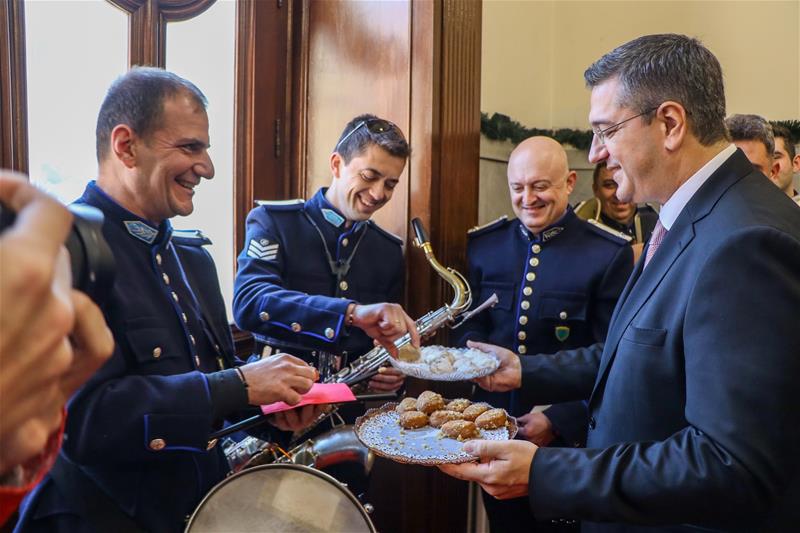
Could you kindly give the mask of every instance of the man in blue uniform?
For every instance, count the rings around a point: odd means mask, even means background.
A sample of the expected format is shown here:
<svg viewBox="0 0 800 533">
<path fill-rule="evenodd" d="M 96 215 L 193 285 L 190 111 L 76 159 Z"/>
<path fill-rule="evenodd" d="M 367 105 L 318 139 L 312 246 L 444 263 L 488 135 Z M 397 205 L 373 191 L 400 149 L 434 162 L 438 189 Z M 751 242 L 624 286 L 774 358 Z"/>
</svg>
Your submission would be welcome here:
<svg viewBox="0 0 800 533">
<path fill-rule="evenodd" d="M 286 350 L 316 365 L 324 379 L 344 364 L 371 350 L 374 338 L 394 353 L 392 340 L 410 330 L 415 346 L 419 339 L 413 322 L 397 303 L 401 299 L 404 280 L 402 240 L 380 228 L 370 217 L 390 200 L 402 174 L 409 152 L 408 143 L 397 126 L 373 115 L 360 115 L 347 124 L 330 157 L 331 185 L 320 189 L 309 201 L 261 202 L 248 216 L 245 246 L 240 255 L 233 303 L 235 320 L 240 328 L 253 332 L 257 341 L 257 354 Z M 395 391 L 402 385 L 402 374 L 390 367 L 382 370 L 368 382 L 372 390 Z"/>
<path fill-rule="evenodd" d="M 89 184 L 79 202 L 101 209 L 105 216 L 104 234 L 116 257 L 116 282 L 103 310 L 117 346 L 110 360 L 70 402 L 62 453 L 51 473 L 24 503 L 19 531 L 182 531 L 185 519 L 206 492 L 228 473 L 226 458 L 208 437 L 230 415 L 251 406 L 282 400 L 293 405 L 311 387 L 316 371 L 299 359 L 286 355 L 236 367 L 233 344 L 212 258 L 202 246 L 210 243 L 201 233 L 173 231 L 169 218 L 192 213 L 195 190 L 203 178 L 212 179 L 215 170 L 208 154 L 209 139 L 205 97 L 192 83 L 160 69 L 136 68 L 119 78 L 109 90 L 101 108 L 97 125 L 98 179 Z M 285 417 L 275 422 L 286 429 Z"/>
<path fill-rule="evenodd" d="M 512 206 L 518 218 L 512 221 L 502 219 L 470 232 L 468 247 L 469 281 L 480 303 L 495 292 L 500 299 L 496 306 L 465 323 L 460 343 L 465 344 L 469 340 L 487 342 L 509 348 L 523 357 L 593 344 L 604 340 L 615 304 L 633 267 L 632 252 L 626 237 L 603 226 L 590 224 L 578 218 L 567 203 L 576 179 L 576 173 L 568 168 L 567 155 L 559 143 L 547 137 L 532 137 L 519 144 L 509 157 L 508 176 Z M 540 445 L 582 446 L 585 440 L 587 414 L 583 402 L 555 405 L 543 412 L 530 413 L 532 406 L 515 393 L 489 393 L 479 390 L 477 397 L 499 407 L 503 407 L 519 418 L 520 436 Z M 484 499 L 492 530 L 498 532 L 534 530 L 533 521 L 525 498 L 502 503 L 484 493 Z M 539 531 L 550 525 L 538 524 Z"/>
</svg>

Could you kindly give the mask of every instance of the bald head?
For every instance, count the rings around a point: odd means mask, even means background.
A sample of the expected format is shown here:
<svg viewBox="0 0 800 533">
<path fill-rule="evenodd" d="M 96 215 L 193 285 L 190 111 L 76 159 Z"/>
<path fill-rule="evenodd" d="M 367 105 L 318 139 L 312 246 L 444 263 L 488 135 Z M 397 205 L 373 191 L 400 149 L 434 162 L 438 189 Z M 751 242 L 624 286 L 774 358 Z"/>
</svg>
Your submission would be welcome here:
<svg viewBox="0 0 800 533">
<path fill-rule="evenodd" d="M 512 172 L 512 168 L 517 172 L 527 173 L 535 169 L 539 173 L 565 176 L 569 172 L 567 155 L 561 144 L 550 137 L 538 136 L 528 138 L 520 143 L 512 152 L 509 158 L 508 169 L 509 176 Z"/>
<path fill-rule="evenodd" d="M 509 156 L 508 171 L 508 179 L 512 206 L 518 218 L 532 233 L 539 233 L 562 217 L 567 208 L 569 195 L 573 190 L 576 179 L 575 172 L 569 170 L 566 152 L 559 143 L 548 137 L 532 137 L 520 143 Z"/>
</svg>

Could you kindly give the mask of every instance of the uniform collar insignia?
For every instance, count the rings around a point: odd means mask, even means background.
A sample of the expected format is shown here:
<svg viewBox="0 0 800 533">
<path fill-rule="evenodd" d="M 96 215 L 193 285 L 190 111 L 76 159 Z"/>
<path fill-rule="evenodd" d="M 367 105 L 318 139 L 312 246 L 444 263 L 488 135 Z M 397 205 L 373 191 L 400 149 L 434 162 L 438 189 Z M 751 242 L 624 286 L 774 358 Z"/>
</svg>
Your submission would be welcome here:
<svg viewBox="0 0 800 533">
<path fill-rule="evenodd" d="M 138 239 L 148 244 L 151 244 L 155 241 L 159 230 L 141 221 L 123 221 L 124 224 L 129 234 Z"/>
<path fill-rule="evenodd" d="M 345 222 L 345 218 L 340 215 L 331 209 L 325 208 L 321 208 L 322 214 L 326 221 L 335 227 L 339 227 Z"/>
<path fill-rule="evenodd" d="M 546 230 L 542 232 L 541 237 L 542 242 L 546 242 L 553 238 L 559 234 L 565 229 L 561 226 L 556 226 Z"/>
</svg>

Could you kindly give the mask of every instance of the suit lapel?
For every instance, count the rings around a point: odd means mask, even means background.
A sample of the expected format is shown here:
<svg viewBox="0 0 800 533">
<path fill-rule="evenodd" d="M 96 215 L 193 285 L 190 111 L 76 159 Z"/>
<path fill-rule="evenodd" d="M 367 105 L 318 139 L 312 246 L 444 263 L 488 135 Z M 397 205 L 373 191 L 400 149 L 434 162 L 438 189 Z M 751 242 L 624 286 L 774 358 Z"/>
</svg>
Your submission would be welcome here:
<svg viewBox="0 0 800 533">
<path fill-rule="evenodd" d="M 616 353 L 621 337 L 639 311 L 656 289 L 664 277 L 695 236 L 694 224 L 709 214 L 724 192 L 737 181 L 752 171 L 752 166 L 742 151 L 738 149 L 703 185 L 688 203 L 665 238 L 645 271 L 643 267 L 646 250 L 645 250 L 621 296 L 611 321 L 594 387 L 589 401 L 589 405 L 600 391 Z"/>
</svg>

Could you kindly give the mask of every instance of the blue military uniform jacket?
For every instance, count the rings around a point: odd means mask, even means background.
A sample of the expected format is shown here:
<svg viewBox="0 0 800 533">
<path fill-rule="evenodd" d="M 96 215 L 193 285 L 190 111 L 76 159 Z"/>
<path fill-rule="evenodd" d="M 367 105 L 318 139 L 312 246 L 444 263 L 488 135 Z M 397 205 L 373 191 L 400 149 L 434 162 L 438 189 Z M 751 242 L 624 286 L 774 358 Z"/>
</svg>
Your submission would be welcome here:
<svg viewBox="0 0 800 533">
<path fill-rule="evenodd" d="M 103 311 L 116 342 L 113 356 L 70 401 L 61 460 L 75 466 L 143 529 L 151 531 L 182 531 L 185 520 L 209 489 L 226 476 L 228 465 L 218 446 L 207 450 L 210 431 L 219 425 L 224 415 L 247 405 L 246 391 L 232 370 L 207 374 L 235 364 L 233 343 L 213 261 L 202 245 L 210 242 L 197 233 L 173 231 L 168 220 L 156 227 L 119 206 L 94 183 L 90 183 L 80 201 L 100 209 L 106 217 L 103 233 L 116 257 L 116 279 Z M 81 488 L 48 476 L 23 505 L 20 531 L 98 531 L 97 523 L 90 525 L 82 505 L 88 498 Z"/>
<path fill-rule="evenodd" d="M 366 304 L 382 302 L 399 302 L 404 284 L 404 266 L 401 239 L 383 230 L 370 220 L 356 223 L 346 229 L 344 217 L 324 198 L 326 188 L 321 188 L 309 201 L 265 202 L 251 211 L 248 217 L 245 245 L 238 258 L 239 268 L 235 283 L 233 309 L 236 322 L 240 328 L 253 332 L 257 340 L 311 360 L 313 351 L 360 356 L 372 349 L 372 340 L 359 329 L 345 326 L 345 312 L 351 302 Z"/>
<path fill-rule="evenodd" d="M 475 306 L 496 293 L 500 300 L 495 307 L 474 317 L 463 325 L 459 343 L 474 340 L 503 346 L 524 357 L 553 353 L 566 348 L 585 346 L 604 340 L 615 304 L 632 270 L 633 264 L 632 251 L 626 240 L 579 219 L 570 207 L 560 220 L 537 235 L 532 234 L 519 220 L 502 219 L 470 232 L 467 253 L 470 285 L 476 296 Z M 583 445 L 586 432 L 586 412 L 582 402 L 552 406 L 546 413 L 567 446 Z M 479 396 L 494 405 L 505 407 L 517 416 L 527 413 L 533 406 L 525 404 L 516 393 L 488 393 L 479 390 Z"/>
</svg>

